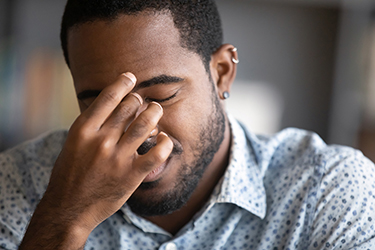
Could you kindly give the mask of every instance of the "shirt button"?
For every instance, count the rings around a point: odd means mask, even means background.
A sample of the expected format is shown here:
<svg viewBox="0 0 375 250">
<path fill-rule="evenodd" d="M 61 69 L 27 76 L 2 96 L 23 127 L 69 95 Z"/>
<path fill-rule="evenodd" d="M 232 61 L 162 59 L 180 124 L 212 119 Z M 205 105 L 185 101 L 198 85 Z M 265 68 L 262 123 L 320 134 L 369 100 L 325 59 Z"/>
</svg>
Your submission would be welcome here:
<svg viewBox="0 0 375 250">
<path fill-rule="evenodd" d="M 177 250 L 178 249 L 175 243 L 171 242 L 169 242 L 166 246 L 165 250 Z"/>
</svg>

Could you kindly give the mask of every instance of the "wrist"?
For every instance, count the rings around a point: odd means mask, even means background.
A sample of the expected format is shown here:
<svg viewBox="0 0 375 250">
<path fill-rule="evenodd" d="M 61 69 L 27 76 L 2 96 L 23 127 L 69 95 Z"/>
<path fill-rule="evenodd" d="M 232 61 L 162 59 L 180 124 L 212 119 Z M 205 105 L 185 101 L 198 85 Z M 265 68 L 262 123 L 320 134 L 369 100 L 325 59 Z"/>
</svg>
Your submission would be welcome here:
<svg viewBox="0 0 375 250">
<path fill-rule="evenodd" d="M 83 249 L 86 241 L 91 231 L 88 227 L 79 223 L 79 220 L 73 218 L 76 217 L 63 211 L 65 210 L 51 205 L 46 200 L 42 199 L 38 205 L 32 217 L 19 249 L 26 249 L 30 250 L 37 249 L 41 250 L 44 249 Z"/>
</svg>

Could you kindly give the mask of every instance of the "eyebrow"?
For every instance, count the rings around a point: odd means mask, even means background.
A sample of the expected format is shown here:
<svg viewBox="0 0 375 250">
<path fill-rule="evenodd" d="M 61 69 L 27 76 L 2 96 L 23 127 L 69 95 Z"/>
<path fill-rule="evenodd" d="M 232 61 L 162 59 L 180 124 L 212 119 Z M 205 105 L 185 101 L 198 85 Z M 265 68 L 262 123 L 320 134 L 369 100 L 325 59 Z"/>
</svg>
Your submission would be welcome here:
<svg viewBox="0 0 375 250">
<path fill-rule="evenodd" d="M 165 75 L 163 74 L 142 82 L 136 85 L 132 91 L 133 92 L 143 88 L 147 88 L 155 85 L 162 84 L 170 84 L 179 82 L 184 81 L 184 78 L 182 78 L 174 76 Z M 101 90 L 85 90 L 76 95 L 79 100 L 83 100 L 87 98 L 96 97 L 100 94 Z"/>
</svg>

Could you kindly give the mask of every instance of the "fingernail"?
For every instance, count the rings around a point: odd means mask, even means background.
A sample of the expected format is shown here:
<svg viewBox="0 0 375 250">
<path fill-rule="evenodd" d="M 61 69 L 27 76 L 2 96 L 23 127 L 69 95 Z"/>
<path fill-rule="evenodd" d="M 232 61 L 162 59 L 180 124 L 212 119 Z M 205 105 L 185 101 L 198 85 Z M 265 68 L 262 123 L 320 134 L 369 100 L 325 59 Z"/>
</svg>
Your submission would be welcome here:
<svg viewBox="0 0 375 250">
<path fill-rule="evenodd" d="M 134 86 L 137 80 L 135 76 L 135 75 L 130 72 L 125 72 L 127 73 L 123 73 L 123 75 L 130 79 L 132 82 Z"/>
<path fill-rule="evenodd" d="M 154 101 L 150 102 L 153 103 L 160 107 L 160 108 L 163 113 L 163 109 L 162 106 L 158 103 Z"/>
<path fill-rule="evenodd" d="M 158 134 L 158 128 L 156 127 L 151 131 L 150 136 L 150 137 L 155 136 Z"/>
<path fill-rule="evenodd" d="M 141 106 L 142 104 L 143 106 L 143 100 L 141 96 L 137 93 L 133 92 L 131 92 L 130 95 L 132 95 L 137 98 Z"/>
<path fill-rule="evenodd" d="M 162 134 L 166 136 L 166 137 L 170 137 L 164 132 L 162 131 L 158 134 Z"/>
</svg>

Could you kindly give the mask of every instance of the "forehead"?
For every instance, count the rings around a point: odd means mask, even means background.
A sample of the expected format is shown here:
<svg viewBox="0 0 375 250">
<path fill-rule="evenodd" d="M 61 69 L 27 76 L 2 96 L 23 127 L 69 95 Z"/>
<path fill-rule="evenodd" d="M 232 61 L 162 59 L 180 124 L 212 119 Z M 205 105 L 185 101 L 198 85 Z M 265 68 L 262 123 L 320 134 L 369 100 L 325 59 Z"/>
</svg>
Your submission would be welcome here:
<svg viewBox="0 0 375 250">
<path fill-rule="evenodd" d="M 166 13 L 159 13 L 157 14 L 144 12 L 136 15 L 120 15 L 117 19 L 110 21 L 96 21 L 82 24 L 72 28 L 68 34 L 68 48 L 70 67 L 75 84 L 79 83 L 78 88 L 87 88 L 87 84 L 94 84 L 92 79 L 99 83 L 105 82 L 110 83 L 120 74 L 128 71 L 132 72 L 137 76 L 138 80 L 147 79 L 162 74 L 185 74 L 204 69 L 203 63 L 198 55 L 180 46 L 180 36 L 178 30 L 174 26 L 173 20 L 170 14 Z"/>
</svg>

